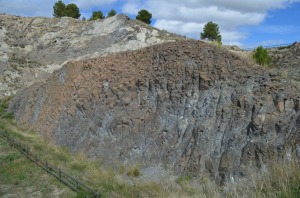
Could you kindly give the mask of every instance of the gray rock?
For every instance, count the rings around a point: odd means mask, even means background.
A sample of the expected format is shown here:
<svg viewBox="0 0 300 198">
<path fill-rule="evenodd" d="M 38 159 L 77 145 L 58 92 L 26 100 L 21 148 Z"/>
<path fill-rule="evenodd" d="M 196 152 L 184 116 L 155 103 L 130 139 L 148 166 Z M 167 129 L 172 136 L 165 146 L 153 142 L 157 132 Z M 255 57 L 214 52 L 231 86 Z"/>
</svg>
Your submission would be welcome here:
<svg viewBox="0 0 300 198">
<path fill-rule="evenodd" d="M 82 151 L 93 157 L 99 157 L 109 164 L 118 161 L 125 164 L 142 166 L 143 170 L 159 165 L 177 175 L 188 174 L 195 177 L 208 176 L 220 184 L 236 181 L 240 177 L 248 174 L 248 169 L 265 167 L 269 162 L 275 159 L 283 160 L 288 159 L 293 160 L 299 155 L 300 135 L 299 87 L 288 81 L 257 66 L 250 65 L 244 60 L 226 51 L 201 42 L 191 41 L 179 41 L 181 42 L 163 44 L 100 58 L 69 63 L 55 73 L 44 83 L 35 85 L 19 93 L 11 104 L 10 109 L 15 115 L 17 122 L 34 128 L 45 137 L 76 152 Z"/>
<path fill-rule="evenodd" d="M 135 50 L 140 48 L 165 42 L 170 42 L 186 38 L 155 29 L 141 22 L 134 20 L 130 20 L 126 15 L 122 14 L 102 20 L 92 21 L 82 21 L 67 17 L 59 18 L 45 18 L 39 17 L 27 18 L 8 15 L 0 14 L 0 82 L 2 85 L 0 93 L 0 98 L 9 95 L 14 94 L 36 82 L 44 82 L 51 73 L 69 61 L 87 59 L 87 58 L 103 56 L 113 53 L 130 50 Z M 9 70 L 9 74 L 3 72 L 5 64 L 5 70 Z M 16 76 L 16 78 L 10 78 L 10 74 Z"/>
</svg>

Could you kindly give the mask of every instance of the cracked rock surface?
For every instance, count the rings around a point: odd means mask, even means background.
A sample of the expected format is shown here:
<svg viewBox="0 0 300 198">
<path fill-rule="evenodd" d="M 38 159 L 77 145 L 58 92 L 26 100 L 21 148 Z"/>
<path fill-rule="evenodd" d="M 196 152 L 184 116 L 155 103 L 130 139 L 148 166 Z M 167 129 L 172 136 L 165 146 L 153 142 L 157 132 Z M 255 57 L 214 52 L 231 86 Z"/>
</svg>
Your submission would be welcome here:
<svg viewBox="0 0 300 198">
<path fill-rule="evenodd" d="M 8 96 L 16 93 L 20 90 L 31 85 L 36 82 L 44 81 L 52 72 L 59 68 L 65 63 L 72 60 L 80 60 L 93 57 L 105 56 L 112 53 L 116 53 L 121 51 L 134 50 L 144 47 L 165 42 L 170 42 L 186 38 L 153 28 L 139 21 L 134 20 L 130 20 L 127 16 L 122 14 L 102 20 L 92 21 L 82 21 L 67 17 L 59 18 L 27 17 L 22 17 L 0 14 L 0 97 Z"/>
<path fill-rule="evenodd" d="M 160 165 L 176 174 L 187 174 L 195 176 L 208 176 L 221 184 L 227 181 L 236 181 L 240 177 L 248 174 L 248 167 L 261 168 L 273 159 L 292 160 L 300 157 L 300 108 L 299 83 L 289 81 L 258 66 L 249 65 L 245 60 L 229 52 L 205 43 L 194 41 L 177 41 L 179 42 L 161 44 L 133 51 L 119 53 L 100 58 L 95 58 L 68 63 L 59 70 L 55 71 L 46 82 L 37 84 L 22 91 L 16 96 L 10 106 L 10 111 L 14 112 L 17 123 L 32 127 L 46 138 L 66 147 L 75 152 L 82 151 L 93 157 L 98 157 L 108 164 L 118 162 L 126 164 L 137 164 L 144 168 Z"/>
</svg>

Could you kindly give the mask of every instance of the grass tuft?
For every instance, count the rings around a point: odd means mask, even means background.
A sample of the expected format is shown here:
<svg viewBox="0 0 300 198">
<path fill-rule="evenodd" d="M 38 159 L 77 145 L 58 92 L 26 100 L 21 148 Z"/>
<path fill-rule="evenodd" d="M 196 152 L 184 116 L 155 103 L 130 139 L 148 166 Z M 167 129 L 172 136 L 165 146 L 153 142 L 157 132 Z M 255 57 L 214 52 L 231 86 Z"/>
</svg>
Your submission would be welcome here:
<svg viewBox="0 0 300 198">
<path fill-rule="evenodd" d="M 135 166 L 135 167 L 130 168 L 127 172 L 127 176 L 136 177 L 142 176 L 141 175 L 141 173 L 138 167 Z"/>
</svg>

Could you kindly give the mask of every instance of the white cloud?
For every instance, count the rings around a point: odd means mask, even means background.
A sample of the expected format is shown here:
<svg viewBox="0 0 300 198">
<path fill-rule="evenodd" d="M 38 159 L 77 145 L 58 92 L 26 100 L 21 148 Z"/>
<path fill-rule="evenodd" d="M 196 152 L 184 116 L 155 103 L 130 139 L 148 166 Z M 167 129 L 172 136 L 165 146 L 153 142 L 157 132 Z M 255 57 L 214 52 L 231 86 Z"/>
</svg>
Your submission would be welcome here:
<svg viewBox="0 0 300 198">
<path fill-rule="evenodd" d="M 238 31 L 238 28 L 245 25 L 251 25 L 253 26 L 258 25 L 266 19 L 268 11 L 274 9 L 281 9 L 295 2 L 300 2 L 300 0 L 248 0 L 244 1 L 238 0 L 164 0 L 143 0 L 145 1 L 137 0 L 138 1 L 129 0 L 123 6 L 123 12 L 129 14 L 136 14 L 140 9 L 144 8 L 150 11 L 156 20 L 154 26 L 161 29 L 165 29 L 172 32 L 189 36 L 189 37 L 198 38 L 200 33 L 203 29 L 204 24 L 210 21 L 216 22 L 220 27 L 221 32 L 224 43 L 240 43 L 243 39 L 247 38 L 247 34 Z"/>
<path fill-rule="evenodd" d="M 41 4 L 41 0 L 27 0 L 29 1 L 21 0 L 9 0 L 11 1 L 4 0 L 0 0 L 0 12 L 3 13 L 16 15 L 23 16 L 46 16 L 51 17 L 52 15 L 53 10 L 53 6 L 56 1 L 57 0 L 43 0 Z"/>
<path fill-rule="evenodd" d="M 237 31 L 228 31 L 226 30 L 222 31 L 221 29 L 222 34 L 222 38 L 227 42 L 237 42 L 237 41 L 245 39 L 248 36 L 246 35 L 248 34 Z"/>
<path fill-rule="evenodd" d="M 166 20 L 162 19 L 164 20 L 157 20 L 154 26 L 160 29 L 172 31 L 170 32 L 176 32 L 176 33 L 185 35 L 188 34 L 192 34 L 195 32 L 195 28 L 197 30 L 199 30 L 203 29 L 204 25 L 204 24 L 197 23 L 191 22 L 185 22 L 179 21 L 173 20 L 175 21 L 170 20 Z"/>
<path fill-rule="evenodd" d="M 26 16 L 41 16 L 52 17 L 53 9 L 54 4 L 59 0 L 4 0 L 0 0 L 0 13 L 13 14 L 13 15 Z M 93 8 L 97 8 L 99 9 L 104 5 L 108 5 L 116 2 L 118 0 L 63 0 L 64 4 L 75 3 L 79 8 L 81 13 L 85 13 L 90 12 Z"/>
<path fill-rule="evenodd" d="M 123 5 L 122 10 L 125 13 L 135 15 L 139 12 L 138 11 L 142 9 L 143 7 L 143 6 L 140 1 L 133 1 L 131 0 L 129 1 Z"/>
<path fill-rule="evenodd" d="M 169 31 L 171 32 L 175 32 L 182 35 L 185 35 L 192 38 L 199 39 L 200 37 L 200 33 L 203 29 L 205 23 L 184 22 L 167 20 L 157 20 L 154 26 L 160 29 L 164 29 Z M 232 43 L 236 43 L 240 40 L 246 39 L 247 35 L 247 34 L 236 31 L 232 31 L 224 30 L 221 29 L 223 41 L 227 44 Z"/>
<path fill-rule="evenodd" d="M 184 0 L 186 1 L 180 0 L 148 0 L 144 3 L 147 5 L 159 5 L 159 4 L 168 6 L 172 5 L 176 5 L 180 7 L 184 7 L 195 8 L 204 7 L 217 6 L 221 8 L 233 10 L 237 10 L 243 12 L 264 12 L 269 9 L 275 9 L 282 8 L 289 4 L 296 2 L 300 2 L 299 0 L 245 0 L 241 2 L 241 0 Z"/>
<path fill-rule="evenodd" d="M 94 7 L 98 7 L 99 8 L 101 6 L 114 3 L 115 2 L 117 1 L 115 0 L 68 0 L 70 1 L 65 1 L 68 2 L 74 3 L 81 9 L 86 10 L 90 10 Z"/>
</svg>

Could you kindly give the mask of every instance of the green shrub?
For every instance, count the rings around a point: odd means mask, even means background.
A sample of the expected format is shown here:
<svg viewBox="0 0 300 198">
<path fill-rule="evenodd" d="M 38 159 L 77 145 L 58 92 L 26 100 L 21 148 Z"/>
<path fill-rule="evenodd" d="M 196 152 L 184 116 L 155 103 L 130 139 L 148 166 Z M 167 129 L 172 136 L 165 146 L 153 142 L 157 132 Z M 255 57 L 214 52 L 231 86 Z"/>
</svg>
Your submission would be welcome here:
<svg viewBox="0 0 300 198">
<path fill-rule="evenodd" d="M 13 119 L 14 118 L 14 114 L 10 112 L 5 112 L 2 116 L 2 118 L 9 119 Z"/>
<path fill-rule="evenodd" d="M 5 98 L 0 100 L 0 118 L 2 118 L 13 119 L 14 117 L 13 113 L 7 112 L 7 109 L 9 105 L 9 101 L 10 101 L 12 97 L 7 97 Z"/>
<path fill-rule="evenodd" d="M 137 17 L 136 15 L 136 19 L 141 21 L 147 24 L 151 24 L 152 13 L 151 13 L 148 11 L 144 9 L 143 9 L 139 11 Z"/>
<path fill-rule="evenodd" d="M 0 157 L 1 161 L 4 162 L 12 162 L 22 157 L 22 155 L 21 154 L 16 152 L 17 153 L 14 153 L 7 155 L 3 157 Z"/>
<path fill-rule="evenodd" d="M 133 168 L 127 171 L 127 176 L 136 177 L 140 176 L 141 175 L 140 171 L 138 167 L 133 167 Z"/>
<path fill-rule="evenodd" d="M 177 181 L 179 184 L 190 181 L 192 178 L 192 176 L 190 175 L 184 175 L 186 176 L 181 176 L 177 178 Z"/>
<path fill-rule="evenodd" d="M 203 31 L 200 35 L 201 39 L 207 39 L 211 41 L 215 41 L 220 44 L 222 44 L 222 37 L 220 33 L 218 24 L 215 23 L 211 21 L 207 23 L 206 23 L 203 29 Z"/>
<path fill-rule="evenodd" d="M 103 19 L 105 18 L 102 12 L 103 11 L 98 10 L 100 11 L 93 11 L 91 18 L 88 20 L 90 21 L 94 20 Z"/>
<path fill-rule="evenodd" d="M 254 51 L 253 58 L 257 64 L 261 64 L 259 65 L 270 67 L 272 62 L 272 60 L 270 56 L 269 58 L 268 51 L 261 46 L 260 46 Z"/>
<path fill-rule="evenodd" d="M 113 8 L 108 14 L 107 18 L 110 17 L 117 15 L 116 14 L 116 12 Z"/>
<path fill-rule="evenodd" d="M 77 19 L 81 16 L 79 9 L 76 4 L 72 3 L 66 5 L 60 0 L 56 2 L 53 7 L 53 16 L 57 18 L 64 17 L 64 16 L 71 17 Z"/>
</svg>

